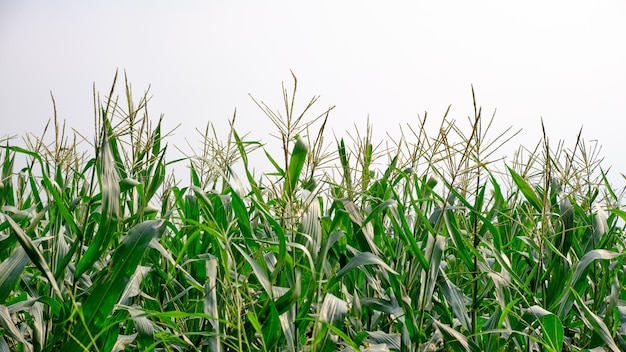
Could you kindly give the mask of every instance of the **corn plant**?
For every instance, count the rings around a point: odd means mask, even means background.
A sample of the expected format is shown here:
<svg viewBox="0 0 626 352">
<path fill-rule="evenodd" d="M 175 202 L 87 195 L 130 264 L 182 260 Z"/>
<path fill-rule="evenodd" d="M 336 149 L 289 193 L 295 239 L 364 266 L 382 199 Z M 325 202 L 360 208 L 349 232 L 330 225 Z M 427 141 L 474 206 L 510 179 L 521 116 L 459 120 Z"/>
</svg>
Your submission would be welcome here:
<svg viewBox="0 0 626 352">
<path fill-rule="evenodd" d="M 509 162 L 491 158 L 517 133 L 511 129 L 492 134 L 493 116 L 486 119 L 477 103 L 466 123 L 451 119 L 450 110 L 437 122 L 438 134 L 428 134 L 432 119 L 424 115 L 401 129 L 398 139 L 375 142 L 370 124 L 329 141 L 325 129 L 332 124 L 331 108 L 316 111 L 318 96 L 299 105 L 296 76 L 291 89 L 282 86 L 283 104 L 277 111 L 253 97 L 261 112 L 276 129 L 278 149 L 236 129 L 236 115 L 224 140 L 209 124 L 201 134 L 201 147 L 171 161 L 168 157 L 168 131 L 163 130 L 162 119 L 148 117 L 148 92 L 135 101 L 128 78 L 119 83 L 117 73 L 107 97 L 94 92 L 94 136 L 76 132 L 70 137 L 56 116 L 40 136 L 26 135 L 23 148 L 5 139 L 0 150 L 0 351 L 144 351 L 540 351 L 626 350 L 626 329 L 624 235 L 626 212 L 622 208 L 622 192 L 612 187 L 597 144 L 587 144 L 580 134 L 573 148 L 551 143 L 546 132 L 536 145 L 521 147 Z M 122 98 L 115 92 L 123 85 Z"/>
</svg>

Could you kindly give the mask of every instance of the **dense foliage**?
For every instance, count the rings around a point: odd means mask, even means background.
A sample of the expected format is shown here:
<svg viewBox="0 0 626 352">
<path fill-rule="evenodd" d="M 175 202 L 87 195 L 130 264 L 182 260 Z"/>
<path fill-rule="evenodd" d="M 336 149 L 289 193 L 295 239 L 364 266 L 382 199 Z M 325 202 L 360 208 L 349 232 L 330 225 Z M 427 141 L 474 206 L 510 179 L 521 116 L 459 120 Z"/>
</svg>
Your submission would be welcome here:
<svg viewBox="0 0 626 352">
<path fill-rule="evenodd" d="M 443 117 L 438 135 L 427 135 L 424 117 L 389 145 L 374 144 L 370 127 L 350 137 L 326 143 L 324 131 L 330 110 L 309 119 L 316 97 L 297 113 L 295 76 L 293 91 L 283 89 L 284 107 L 278 112 L 256 102 L 276 128 L 281 152 L 272 154 L 266 146 L 238 134 L 234 127 L 224 143 L 207 127 L 200 152 L 173 161 L 166 159 L 167 141 L 161 122 L 148 119 L 145 96 L 136 104 L 126 81 L 125 108 L 111 95 L 102 101 L 96 96 L 96 135 L 86 152 L 83 143 L 72 142 L 54 119 L 52 143 L 45 143 L 47 136 L 27 140 L 27 148 L 5 141 L 0 152 L 0 351 L 110 351 L 133 350 L 186 351 L 256 350 L 473 351 L 543 351 L 626 350 L 626 289 L 623 224 L 626 214 L 620 207 L 620 195 L 608 182 L 596 149 L 579 140 L 571 150 L 543 139 L 535 149 L 522 149 L 508 165 L 489 158 L 510 136 L 508 130 L 492 139 L 480 110 L 476 107 L 466 134 L 458 123 Z M 270 170 L 258 173 L 254 160 L 264 159 Z M 187 182 L 176 179 L 174 171 L 188 168 Z M 23 167 L 15 168 L 20 157 L 27 159 Z"/>
</svg>

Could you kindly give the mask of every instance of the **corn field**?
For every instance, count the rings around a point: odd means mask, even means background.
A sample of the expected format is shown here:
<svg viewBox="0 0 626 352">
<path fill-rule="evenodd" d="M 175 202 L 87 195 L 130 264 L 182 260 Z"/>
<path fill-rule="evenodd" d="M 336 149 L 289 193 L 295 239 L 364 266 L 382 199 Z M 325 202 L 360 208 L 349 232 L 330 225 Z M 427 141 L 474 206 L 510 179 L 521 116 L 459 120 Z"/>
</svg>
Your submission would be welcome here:
<svg viewBox="0 0 626 352">
<path fill-rule="evenodd" d="M 330 139 L 324 129 L 332 122 L 332 109 L 317 111 L 316 96 L 299 108 L 296 77 L 291 88 L 282 87 L 284 106 L 274 109 L 254 99 L 275 130 L 277 149 L 237 132 L 234 116 L 229 134 L 221 140 L 210 124 L 202 134 L 199 148 L 171 161 L 168 157 L 170 131 L 162 130 L 162 120 L 147 116 L 147 95 L 135 101 L 127 79 L 118 83 L 117 74 L 107 98 L 95 93 L 95 135 L 69 134 L 54 117 L 43 136 L 25 138 L 25 147 L 5 139 L 0 147 L 0 351 L 563 351 L 626 351 L 625 212 L 621 206 L 622 192 L 611 186 L 597 146 L 579 137 L 574 146 L 552 145 L 546 136 L 534 146 L 522 147 L 508 162 L 490 159 L 515 133 L 509 130 L 492 135 L 491 122 L 476 105 L 467 121 L 459 122 L 443 117 L 437 134 L 427 134 L 426 116 L 403 128 L 401 137 L 382 144 L 373 140 L 372 127 Z M 121 99 L 115 89 L 123 85 Z M 259 159 L 267 167 L 259 171 Z"/>
</svg>

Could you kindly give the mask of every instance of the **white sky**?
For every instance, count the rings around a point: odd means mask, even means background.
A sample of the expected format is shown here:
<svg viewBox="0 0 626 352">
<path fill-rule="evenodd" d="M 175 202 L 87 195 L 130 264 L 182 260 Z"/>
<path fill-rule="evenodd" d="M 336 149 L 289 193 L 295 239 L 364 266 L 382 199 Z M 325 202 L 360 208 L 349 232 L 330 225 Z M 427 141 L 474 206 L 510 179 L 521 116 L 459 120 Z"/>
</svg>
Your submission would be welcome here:
<svg viewBox="0 0 626 352">
<path fill-rule="evenodd" d="M 397 133 L 400 125 L 417 122 L 417 116 L 427 111 L 430 119 L 437 123 L 450 103 L 453 118 L 463 122 L 472 113 L 471 84 L 487 117 L 496 110 L 497 131 L 511 126 L 524 132 L 512 142 L 510 151 L 521 144 L 531 147 L 539 140 L 542 116 L 552 143 L 565 138 L 571 147 L 581 126 L 585 140 L 599 140 L 614 177 L 626 170 L 623 157 L 626 116 L 626 1 L 529 1 L 514 3 L 499 1 L 324 1 L 316 2 L 276 1 L 193 1 L 179 2 L 143 1 L 28 1 L 2 0 L 0 10 L 0 135 L 23 135 L 26 131 L 39 133 L 53 112 L 50 91 L 55 95 L 59 117 L 88 136 L 93 129 L 92 85 L 106 95 L 116 69 L 127 71 L 137 97 L 150 85 L 152 98 L 149 109 L 154 120 L 164 113 L 166 126 L 182 125 L 170 143 L 189 138 L 199 148 L 194 130 L 212 122 L 225 133 L 227 122 L 237 107 L 239 132 L 252 132 L 252 137 L 271 143 L 270 123 L 249 98 L 248 93 L 279 109 L 282 82 L 291 87 L 291 70 L 298 76 L 301 104 L 315 95 L 321 95 L 314 113 L 336 104 L 329 126 L 340 137 L 355 124 L 362 126 L 369 114 L 377 135 L 384 138 L 384 132 Z"/>
</svg>

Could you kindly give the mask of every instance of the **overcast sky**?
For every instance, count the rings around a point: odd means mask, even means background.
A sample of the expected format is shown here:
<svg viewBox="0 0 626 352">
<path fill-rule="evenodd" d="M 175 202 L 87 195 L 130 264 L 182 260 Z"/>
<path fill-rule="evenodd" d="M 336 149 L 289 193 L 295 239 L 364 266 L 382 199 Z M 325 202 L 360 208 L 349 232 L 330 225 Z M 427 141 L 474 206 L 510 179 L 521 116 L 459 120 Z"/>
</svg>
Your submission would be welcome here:
<svg viewBox="0 0 626 352">
<path fill-rule="evenodd" d="M 397 133 L 399 126 L 415 122 L 426 110 L 430 118 L 438 120 L 450 104 L 452 117 L 463 122 L 472 113 L 471 86 L 475 89 L 479 104 L 489 116 L 496 110 L 496 129 L 523 128 L 522 134 L 512 141 L 511 151 L 519 144 L 531 146 L 539 141 L 542 117 L 552 142 L 564 138 L 571 147 L 581 126 L 586 140 L 599 140 L 608 164 L 614 166 L 613 175 L 626 171 L 624 137 L 626 110 L 626 1 L 526 1 L 517 3 L 498 1 L 320 1 L 314 2 L 282 1 L 193 1 L 177 2 L 143 1 L 1 1 L 0 10 L 0 136 L 39 132 L 52 116 L 51 91 L 55 96 L 59 118 L 88 135 L 93 129 L 92 85 L 106 95 L 117 68 L 126 71 L 138 96 L 151 84 L 150 112 L 155 120 L 163 112 L 167 126 L 181 125 L 173 140 L 196 139 L 194 128 L 204 128 L 209 120 L 225 133 L 227 122 L 237 108 L 238 129 L 266 142 L 271 142 L 269 122 L 247 94 L 280 108 L 281 82 L 291 87 L 291 70 L 298 77 L 302 103 L 318 94 L 317 113 L 335 104 L 329 125 L 338 137 L 370 117 L 377 134 L 384 138 L 384 132 Z"/>
</svg>

